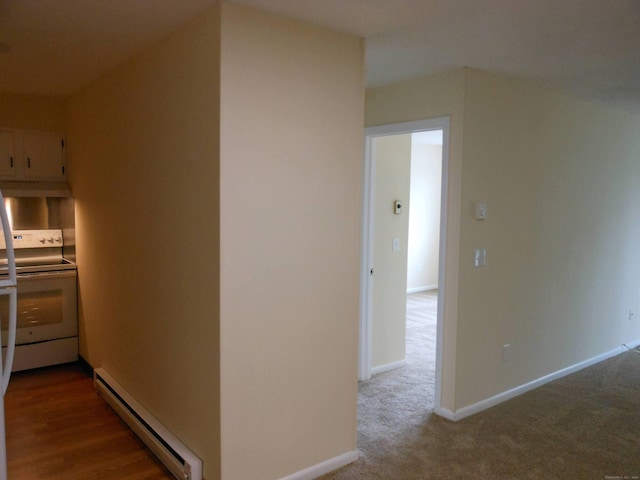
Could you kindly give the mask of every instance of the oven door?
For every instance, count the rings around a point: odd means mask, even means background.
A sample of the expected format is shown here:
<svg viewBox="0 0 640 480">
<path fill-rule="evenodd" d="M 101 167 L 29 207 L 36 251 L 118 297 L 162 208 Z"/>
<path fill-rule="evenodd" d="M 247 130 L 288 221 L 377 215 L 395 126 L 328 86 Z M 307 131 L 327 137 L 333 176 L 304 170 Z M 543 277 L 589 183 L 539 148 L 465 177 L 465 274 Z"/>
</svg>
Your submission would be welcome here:
<svg viewBox="0 0 640 480">
<path fill-rule="evenodd" d="M 16 345 L 24 345 L 72 337 L 77 337 L 77 307 L 76 270 L 66 271 L 19 274 L 17 278 L 17 294 L 18 295 Z M 2 330 L 6 330 L 5 320 L 7 316 L 9 305 L 8 298 L 0 295 L 0 318 L 2 318 Z M 6 346 L 4 335 L 2 346 Z"/>
</svg>

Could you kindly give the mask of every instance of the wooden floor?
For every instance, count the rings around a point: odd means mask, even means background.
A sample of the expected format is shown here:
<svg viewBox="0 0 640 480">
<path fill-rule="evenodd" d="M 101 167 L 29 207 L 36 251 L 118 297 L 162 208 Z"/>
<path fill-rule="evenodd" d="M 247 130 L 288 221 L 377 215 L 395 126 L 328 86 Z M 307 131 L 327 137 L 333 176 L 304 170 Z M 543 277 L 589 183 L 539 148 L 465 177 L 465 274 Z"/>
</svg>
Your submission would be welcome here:
<svg viewBox="0 0 640 480">
<path fill-rule="evenodd" d="M 79 365 L 74 364 L 13 374 L 5 399 L 8 476 L 10 480 L 83 480 L 87 479 L 168 480 L 175 479 L 155 458 L 94 390 L 92 379 Z"/>
</svg>

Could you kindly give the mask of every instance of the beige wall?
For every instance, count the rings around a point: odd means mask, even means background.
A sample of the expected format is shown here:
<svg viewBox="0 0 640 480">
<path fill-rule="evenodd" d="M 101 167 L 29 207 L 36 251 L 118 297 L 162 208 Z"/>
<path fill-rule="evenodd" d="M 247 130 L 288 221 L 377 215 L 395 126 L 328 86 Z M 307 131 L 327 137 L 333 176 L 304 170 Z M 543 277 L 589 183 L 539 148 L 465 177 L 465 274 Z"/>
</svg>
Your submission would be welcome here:
<svg viewBox="0 0 640 480">
<path fill-rule="evenodd" d="M 205 475 L 209 480 L 219 478 L 219 204 L 219 8 L 214 8 L 71 99 L 68 151 L 69 181 L 76 197 L 77 255 L 79 280 L 80 352 L 94 367 L 102 366 L 143 405 L 203 459 Z"/>
<path fill-rule="evenodd" d="M 639 311 L 640 282 L 634 267 L 640 263 L 640 252 L 637 247 L 640 229 L 637 206 L 640 202 L 636 179 L 640 178 L 640 139 L 640 118 L 599 107 L 523 83 L 469 70 L 467 74 L 465 105 L 463 183 L 459 298 L 457 408 L 467 405 L 593 357 L 640 338 L 640 322 L 628 318 L 630 309 Z M 487 248 L 487 267 L 473 268 L 473 250 L 479 246 Z M 484 222 L 472 219 L 474 201 L 487 202 L 488 216 Z M 504 363 L 501 358 L 502 344 L 511 344 L 511 360 Z"/>
<path fill-rule="evenodd" d="M 374 269 L 372 296 L 371 335 L 371 367 L 374 369 L 405 360 L 407 253 L 409 218 L 409 196 L 411 160 L 411 134 L 402 134 L 377 137 L 372 138 L 372 161 L 375 172 L 375 203 L 373 263 Z M 394 214 L 394 203 L 397 199 L 403 202 L 404 209 L 401 215 Z M 399 251 L 394 251 L 392 247 L 393 238 L 399 238 Z"/>
<path fill-rule="evenodd" d="M 438 283 L 441 200 L 442 160 L 442 146 L 426 144 L 416 141 L 415 134 L 412 138 L 410 199 L 409 208 L 409 230 L 407 268 L 407 291 L 415 291 L 436 288 Z"/>
<path fill-rule="evenodd" d="M 444 299 L 444 308 L 442 378 L 442 407 L 454 411 L 456 355 L 458 270 L 461 182 L 465 70 L 459 70 L 426 78 L 422 78 L 367 90 L 365 108 L 365 126 L 372 126 L 450 116 L 450 147 L 448 167 L 448 192 L 447 205 L 448 211 L 446 264 L 445 281 L 447 294 Z"/>
<path fill-rule="evenodd" d="M 357 357 L 360 207 L 362 174 L 363 82 L 363 42 L 359 39 L 235 5 L 224 4 L 222 40 L 221 223 L 222 474 L 225 479 L 252 480 L 276 479 L 356 449 Z"/>
<path fill-rule="evenodd" d="M 173 35 L 72 98 L 70 120 L 70 181 L 76 197 L 80 291 L 81 353 L 93 366 L 102 366 L 203 459 L 207 479 L 276 479 L 356 449 L 358 271 L 363 119 L 363 45 L 362 40 L 224 3 L 178 30 Z"/>
<path fill-rule="evenodd" d="M 640 204 L 640 192 L 633 183 L 640 176 L 639 118 L 573 99 L 515 80 L 509 80 L 473 70 L 465 70 L 367 91 L 367 125 L 377 125 L 451 114 L 451 149 L 448 183 L 447 253 L 442 406 L 453 412 L 617 348 L 623 343 L 640 339 L 640 324 L 637 320 L 640 281 L 633 268 L 640 260 L 637 242 L 640 231 L 636 205 Z M 482 247 L 487 249 L 487 266 L 473 268 L 474 249 Z M 483 222 L 473 218 L 474 202 L 486 202 L 489 216 Z M 511 344 L 511 360 L 502 362 L 502 345 Z M 629 309 L 637 313 L 633 320 L 629 320 Z"/>
<path fill-rule="evenodd" d="M 67 107 L 68 103 L 66 98 L 24 95 L 5 93 L 0 93 L 0 127 L 27 130 L 55 132 L 64 134 L 67 126 Z"/>
</svg>

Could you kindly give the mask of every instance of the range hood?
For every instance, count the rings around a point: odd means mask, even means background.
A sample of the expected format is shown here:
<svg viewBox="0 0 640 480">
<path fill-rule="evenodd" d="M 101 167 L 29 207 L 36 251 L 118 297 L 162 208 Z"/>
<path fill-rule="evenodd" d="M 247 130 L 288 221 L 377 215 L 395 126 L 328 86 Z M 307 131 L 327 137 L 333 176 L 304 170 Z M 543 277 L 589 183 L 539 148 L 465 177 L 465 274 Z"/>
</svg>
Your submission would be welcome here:
<svg viewBox="0 0 640 480">
<path fill-rule="evenodd" d="M 71 197 L 72 193 L 68 183 L 61 181 L 0 181 L 0 189 L 4 197 Z"/>
</svg>

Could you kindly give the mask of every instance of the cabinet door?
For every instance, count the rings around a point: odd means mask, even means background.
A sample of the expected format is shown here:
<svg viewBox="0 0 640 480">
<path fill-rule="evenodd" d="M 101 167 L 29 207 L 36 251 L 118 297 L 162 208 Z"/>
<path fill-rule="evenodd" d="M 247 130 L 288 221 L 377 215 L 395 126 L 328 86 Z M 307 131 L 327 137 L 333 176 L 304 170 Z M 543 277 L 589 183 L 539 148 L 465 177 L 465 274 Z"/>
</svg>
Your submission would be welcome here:
<svg viewBox="0 0 640 480">
<path fill-rule="evenodd" d="M 15 134 L 11 131 L 0 130 L 0 176 L 14 178 L 16 173 L 15 164 L 16 159 L 15 142 Z"/>
<path fill-rule="evenodd" d="M 64 165 L 63 142 L 62 138 L 58 135 L 45 133 L 24 133 L 23 138 L 25 167 L 24 172 L 25 177 L 31 179 L 61 180 L 65 178 Z"/>
</svg>

